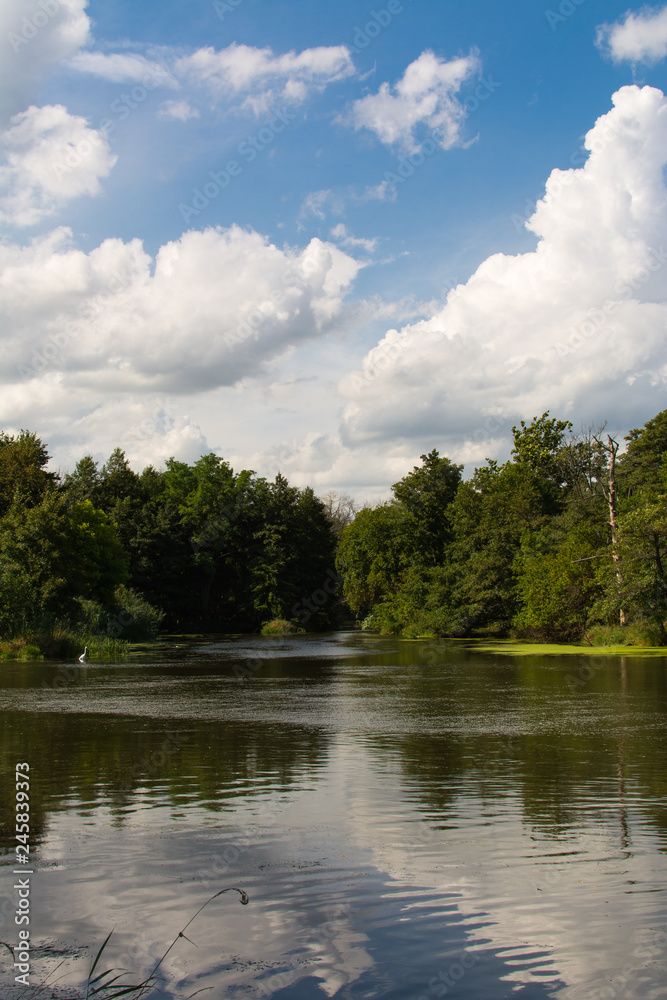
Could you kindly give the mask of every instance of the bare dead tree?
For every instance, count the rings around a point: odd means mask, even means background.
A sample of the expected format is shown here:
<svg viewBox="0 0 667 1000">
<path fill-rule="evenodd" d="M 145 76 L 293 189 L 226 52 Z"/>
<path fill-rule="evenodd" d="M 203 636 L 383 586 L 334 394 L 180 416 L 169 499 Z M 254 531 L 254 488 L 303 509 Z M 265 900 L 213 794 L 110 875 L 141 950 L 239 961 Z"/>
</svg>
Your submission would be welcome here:
<svg viewBox="0 0 667 1000">
<path fill-rule="evenodd" d="M 319 498 L 324 505 L 334 532 L 338 538 L 346 526 L 353 521 L 360 507 L 354 498 L 347 494 L 334 490 L 330 490 Z"/>
<path fill-rule="evenodd" d="M 603 442 L 598 434 L 595 438 L 608 457 L 608 469 L 607 482 L 601 484 L 609 510 L 609 522 L 611 530 L 612 544 L 612 558 L 614 565 L 619 591 L 622 595 L 624 582 L 621 558 L 619 550 L 619 536 L 617 512 L 616 463 L 616 459 L 620 444 L 608 434 L 607 443 Z M 621 606 L 619 610 L 619 621 L 621 626 L 625 626 L 627 621 L 625 609 Z"/>
<path fill-rule="evenodd" d="M 572 433 L 559 451 L 558 462 L 561 477 L 571 491 L 573 498 L 579 506 L 585 506 L 600 496 L 601 488 L 607 477 L 606 458 L 600 443 L 600 437 L 606 427 L 606 423 L 596 427 L 582 427 L 578 433 Z"/>
</svg>

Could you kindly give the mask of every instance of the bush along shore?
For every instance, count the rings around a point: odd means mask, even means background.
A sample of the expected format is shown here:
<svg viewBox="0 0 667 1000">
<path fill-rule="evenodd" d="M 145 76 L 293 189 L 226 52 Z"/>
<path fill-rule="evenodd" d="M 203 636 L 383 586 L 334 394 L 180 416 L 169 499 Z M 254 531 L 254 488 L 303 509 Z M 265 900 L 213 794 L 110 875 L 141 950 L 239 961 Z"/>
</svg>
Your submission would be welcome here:
<svg viewBox="0 0 667 1000">
<path fill-rule="evenodd" d="M 87 648 L 89 658 L 102 657 L 116 658 L 128 654 L 132 642 L 147 641 L 157 638 L 164 615 L 146 602 L 137 593 L 120 584 L 116 589 L 112 600 L 106 607 L 91 599 L 77 598 L 75 612 L 70 619 L 58 619 L 43 613 L 24 614 L 12 637 L 0 640 L 0 659 L 25 660 L 56 658 L 76 658 Z"/>
</svg>

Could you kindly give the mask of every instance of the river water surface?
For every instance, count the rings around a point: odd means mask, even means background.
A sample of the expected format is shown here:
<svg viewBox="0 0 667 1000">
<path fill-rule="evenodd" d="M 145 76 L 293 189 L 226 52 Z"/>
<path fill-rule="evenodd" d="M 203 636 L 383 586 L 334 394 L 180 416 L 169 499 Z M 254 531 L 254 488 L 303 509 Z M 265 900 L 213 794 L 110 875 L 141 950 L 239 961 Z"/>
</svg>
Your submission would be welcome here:
<svg viewBox="0 0 667 1000">
<path fill-rule="evenodd" d="M 2 838 L 0 862 L 0 940 L 17 943 L 14 840 L 14 765 L 29 763 L 31 806 L 31 988 L 23 997 L 79 997 L 94 953 L 111 930 L 115 930 L 98 967 L 129 969 L 128 983 L 144 978 L 201 905 L 218 890 L 235 885 L 250 895 L 246 906 L 233 891 L 210 901 L 164 960 L 155 998 L 186 998 L 203 989 L 210 998 L 456 998 L 461 1000 L 659 998 L 667 997 L 667 658 L 514 653 L 455 641 L 413 642 L 358 633 L 177 641 L 137 652 L 119 663 L 16 663 L 0 667 Z M 20 996 L 7 948 L 0 951 L 1 1000 Z"/>
</svg>

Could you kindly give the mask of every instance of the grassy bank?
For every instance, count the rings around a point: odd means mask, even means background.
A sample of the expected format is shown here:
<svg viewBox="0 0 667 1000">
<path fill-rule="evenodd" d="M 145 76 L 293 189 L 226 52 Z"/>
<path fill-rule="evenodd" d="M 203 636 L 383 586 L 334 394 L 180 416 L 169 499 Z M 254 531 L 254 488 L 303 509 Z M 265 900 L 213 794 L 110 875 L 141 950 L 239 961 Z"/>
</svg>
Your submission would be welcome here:
<svg viewBox="0 0 667 1000">
<path fill-rule="evenodd" d="M 474 644 L 476 648 L 482 648 L 480 644 L 485 644 L 490 648 L 521 650 L 528 649 L 542 651 L 581 651 L 598 652 L 608 650 L 631 652 L 635 650 L 649 650 L 667 655 L 667 633 L 657 625 L 636 623 L 625 626 L 596 626 L 575 637 L 565 638 L 524 631 L 504 630 L 499 627 L 473 631 L 467 635 L 451 635 L 409 627 L 396 631 L 377 627 L 370 615 L 365 621 L 360 623 L 362 631 L 375 631 L 386 635 L 395 634 L 406 640 L 445 639 L 451 641 Z"/>
<path fill-rule="evenodd" d="M 30 661 L 57 658 L 68 658 L 77 659 L 87 646 L 89 658 L 102 657 L 115 657 L 127 655 L 131 646 L 127 640 L 91 634 L 56 630 L 52 633 L 37 633 L 22 637 L 0 641 L 0 661 Z"/>
</svg>

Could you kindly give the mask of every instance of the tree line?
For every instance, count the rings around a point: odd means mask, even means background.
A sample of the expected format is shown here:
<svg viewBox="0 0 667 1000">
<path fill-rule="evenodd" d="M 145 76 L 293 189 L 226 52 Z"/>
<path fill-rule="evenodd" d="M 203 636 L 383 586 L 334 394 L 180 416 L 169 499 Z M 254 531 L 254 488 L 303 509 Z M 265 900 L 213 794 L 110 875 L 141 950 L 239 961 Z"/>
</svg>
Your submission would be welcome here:
<svg viewBox="0 0 667 1000">
<path fill-rule="evenodd" d="M 667 591 L 665 556 L 667 537 L 667 409 L 627 435 L 624 453 L 603 427 L 574 434 L 571 422 L 551 418 L 549 413 L 512 429 L 514 444 L 510 460 L 502 464 L 489 460 L 464 482 L 461 467 L 434 451 L 422 456 L 422 464 L 393 486 L 391 501 L 361 510 L 342 536 L 337 557 L 347 603 L 366 627 L 407 635 L 484 636 L 513 636 L 540 641 L 632 642 L 663 645 L 666 641 Z"/>
<path fill-rule="evenodd" d="M 52 631 L 68 623 L 80 631 L 136 640 L 165 631 L 254 632 L 273 619 L 310 629 L 328 629 L 352 615 L 366 627 L 407 636 L 512 636 L 541 641 L 569 641 L 666 643 L 667 409 L 627 435 L 625 451 L 602 427 L 575 434 L 571 423 L 544 415 L 513 429 L 512 458 L 502 464 L 490 459 L 464 481 L 463 468 L 434 450 L 420 458 L 423 463 L 391 487 L 391 500 L 359 510 L 350 498 L 332 492 L 320 499 L 311 488 L 294 488 L 281 473 L 271 482 L 247 469 L 237 473 L 221 457 L 208 453 L 192 464 L 170 459 L 162 471 L 149 466 L 137 474 L 118 448 L 102 466 L 86 455 L 65 477 L 47 470 L 50 455 L 34 433 L 0 434 L 0 639 Z"/>
<path fill-rule="evenodd" d="M 62 477 L 46 469 L 49 459 L 46 447 L 36 435 L 24 430 L 16 436 L 0 434 L 0 636 L 4 638 L 47 631 L 60 623 L 125 639 L 145 638 L 159 631 L 255 631 L 271 619 L 308 620 L 309 627 L 328 628 L 337 623 L 339 581 L 335 572 L 336 514 L 308 488 L 294 488 L 280 473 L 272 483 L 247 470 L 236 473 L 219 455 L 207 454 L 191 465 L 171 458 L 161 472 L 150 466 L 136 474 L 120 448 L 100 467 L 90 455 L 80 459 L 73 472 Z"/>
</svg>

